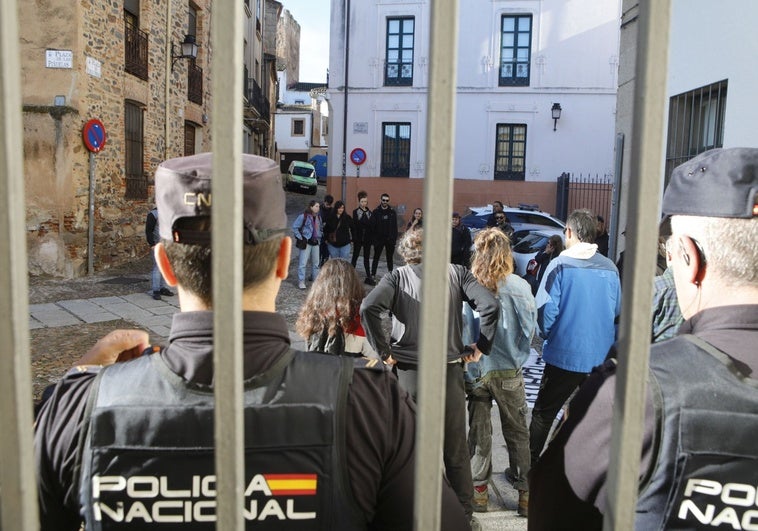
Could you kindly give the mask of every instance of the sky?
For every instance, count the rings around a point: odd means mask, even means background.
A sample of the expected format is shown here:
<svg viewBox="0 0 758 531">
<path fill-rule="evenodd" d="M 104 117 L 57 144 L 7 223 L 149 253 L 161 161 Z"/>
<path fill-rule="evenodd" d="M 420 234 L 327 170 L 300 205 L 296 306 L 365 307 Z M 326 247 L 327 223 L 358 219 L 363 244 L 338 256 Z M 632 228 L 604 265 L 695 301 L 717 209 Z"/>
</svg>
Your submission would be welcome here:
<svg viewBox="0 0 758 531">
<path fill-rule="evenodd" d="M 329 42 L 330 0 L 280 0 L 285 9 L 289 10 L 300 26 L 300 59 L 299 82 L 325 82 L 329 56 Z"/>
</svg>

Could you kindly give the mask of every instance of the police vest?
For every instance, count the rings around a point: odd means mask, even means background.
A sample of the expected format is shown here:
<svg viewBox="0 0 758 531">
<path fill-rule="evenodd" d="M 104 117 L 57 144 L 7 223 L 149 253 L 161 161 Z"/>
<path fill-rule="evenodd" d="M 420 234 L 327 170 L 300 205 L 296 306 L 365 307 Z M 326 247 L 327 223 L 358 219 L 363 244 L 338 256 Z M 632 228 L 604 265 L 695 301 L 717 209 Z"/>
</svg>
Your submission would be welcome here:
<svg viewBox="0 0 758 531">
<path fill-rule="evenodd" d="M 133 529 L 215 530 L 216 514 L 216 478 L 214 472 L 214 411 L 213 388 L 187 382 L 171 371 L 159 355 L 150 355 L 128 363 L 112 365 L 101 371 L 93 385 L 83 426 L 88 427 L 81 443 L 80 493 L 86 530 Z M 345 406 L 353 369 L 352 359 L 291 351 L 266 372 L 244 382 L 244 448 L 245 454 L 244 517 L 247 529 L 276 530 L 299 530 L 366 529 L 366 521 L 350 494 L 345 457 Z"/>
<path fill-rule="evenodd" d="M 650 360 L 651 392 L 656 411 L 657 435 L 653 452 L 654 465 L 649 477 L 643 481 L 637 506 L 636 525 L 637 530 L 680 529 L 729 529 L 758 530 L 758 381 L 746 377 L 729 357 L 711 345 L 693 335 L 684 335 L 655 346 Z"/>
</svg>

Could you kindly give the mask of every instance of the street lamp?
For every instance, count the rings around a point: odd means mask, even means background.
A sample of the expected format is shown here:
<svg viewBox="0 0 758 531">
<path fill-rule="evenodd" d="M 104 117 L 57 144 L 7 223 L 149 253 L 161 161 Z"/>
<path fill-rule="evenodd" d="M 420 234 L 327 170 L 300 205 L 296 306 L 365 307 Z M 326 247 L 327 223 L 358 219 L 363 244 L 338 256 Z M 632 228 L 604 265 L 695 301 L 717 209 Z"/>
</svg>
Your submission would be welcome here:
<svg viewBox="0 0 758 531">
<path fill-rule="evenodd" d="M 560 104 L 558 103 L 554 103 L 551 109 L 552 117 L 554 120 L 554 131 L 556 131 L 557 121 L 561 117 L 561 113 L 562 109 Z"/>
<path fill-rule="evenodd" d="M 181 42 L 179 47 L 180 53 L 175 53 L 175 48 L 172 44 L 172 71 L 177 60 L 184 59 L 196 59 L 198 52 L 199 45 L 196 43 L 196 39 L 194 35 L 186 34 L 183 42 Z"/>
</svg>

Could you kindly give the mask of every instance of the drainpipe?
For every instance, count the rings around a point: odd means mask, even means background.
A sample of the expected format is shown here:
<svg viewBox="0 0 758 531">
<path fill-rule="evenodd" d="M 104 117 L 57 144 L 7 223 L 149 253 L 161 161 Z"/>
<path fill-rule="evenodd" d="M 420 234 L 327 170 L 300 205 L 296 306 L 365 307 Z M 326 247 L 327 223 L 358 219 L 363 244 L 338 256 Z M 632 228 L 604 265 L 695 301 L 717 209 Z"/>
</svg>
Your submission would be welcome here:
<svg viewBox="0 0 758 531">
<path fill-rule="evenodd" d="M 165 70 L 165 93 L 164 97 L 165 103 L 165 110 L 164 123 L 165 127 L 164 138 L 164 160 L 169 160 L 169 146 L 170 126 L 169 122 L 170 116 L 170 86 L 172 62 L 171 58 L 172 54 L 172 30 L 171 32 L 172 21 L 171 0 L 166 1 L 166 40 L 165 55 L 166 59 Z"/>
<path fill-rule="evenodd" d="M 346 203 L 347 176 L 346 175 L 347 127 L 348 121 L 347 117 L 348 105 L 349 65 L 349 46 L 350 24 L 350 0 L 346 0 L 345 29 L 345 50 L 344 94 L 343 117 L 343 131 L 342 154 L 342 170 L 341 197 L 342 201 Z"/>
</svg>

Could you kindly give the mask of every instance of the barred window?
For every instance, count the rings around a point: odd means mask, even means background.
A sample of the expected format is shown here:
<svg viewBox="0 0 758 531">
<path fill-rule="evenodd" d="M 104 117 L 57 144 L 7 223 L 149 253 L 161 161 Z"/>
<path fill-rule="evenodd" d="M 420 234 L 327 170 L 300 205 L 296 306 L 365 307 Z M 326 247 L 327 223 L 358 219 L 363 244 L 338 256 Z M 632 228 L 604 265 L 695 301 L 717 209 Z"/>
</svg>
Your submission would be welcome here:
<svg viewBox="0 0 758 531">
<path fill-rule="evenodd" d="M 497 124 L 495 152 L 495 163 L 494 180 L 525 180 L 526 125 L 522 124 Z"/>
</svg>

